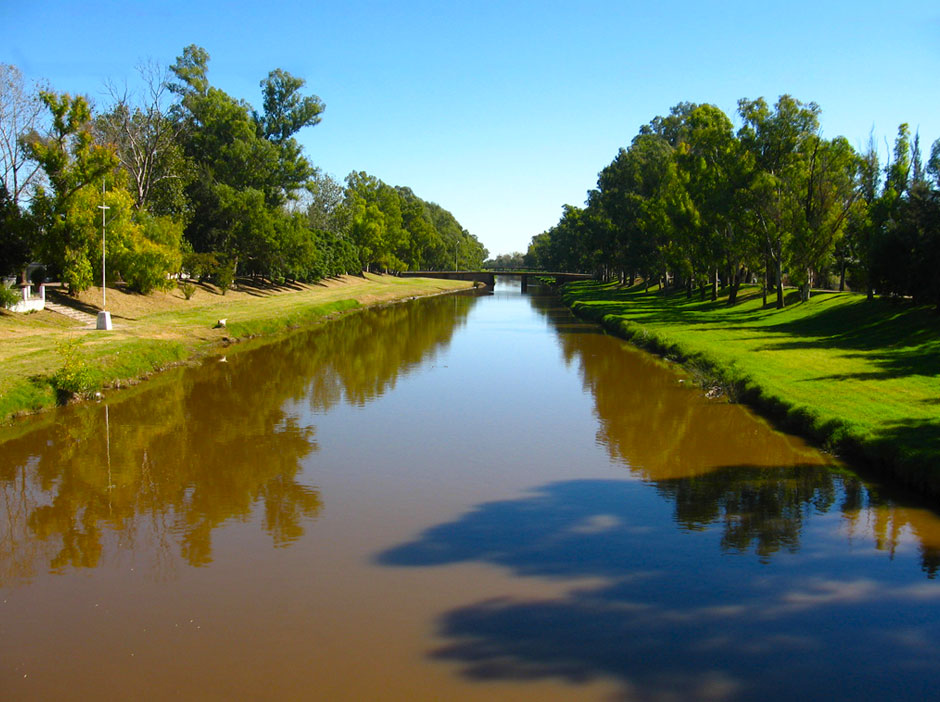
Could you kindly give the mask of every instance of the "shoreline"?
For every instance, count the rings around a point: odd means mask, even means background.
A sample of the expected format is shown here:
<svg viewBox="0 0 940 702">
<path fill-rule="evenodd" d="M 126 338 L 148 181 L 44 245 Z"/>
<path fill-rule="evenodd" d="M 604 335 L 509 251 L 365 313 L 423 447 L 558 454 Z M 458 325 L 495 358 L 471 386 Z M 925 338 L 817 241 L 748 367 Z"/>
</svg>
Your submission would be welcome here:
<svg viewBox="0 0 940 702">
<path fill-rule="evenodd" d="M 662 301 L 661 307 L 639 313 L 630 310 L 631 301 L 613 294 L 602 304 L 603 295 L 592 296 L 590 290 L 574 285 L 562 290 L 562 300 L 577 316 L 599 324 L 609 333 L 646 350 L 679 363 L 697 377 L 704 388 L 719 388 L 729 399 L 746 405 L 784 431 L 802 436 L 820 448 L 861 469 L 899 483 L 923 496 L 935 499 L 940 496 L 940 470 L 933 449 L 919 450 L 905 444 L 903 438 L 911 433 L 898 432 L 896 437 L 871 432 L 870 428 L 837 413 L 822 399 L 813 405 L 802 402 L 788 392 L 754 367 L 741 368 L 744 351 L 731 345 L 718 355 L 706 341 L 711 328 L 720 328 L 717 323 L 711 327 L 696 320 L 699 328 L 681 339 L 674 331 L 683 323 L 675 318 L 666 321 L 668 305 L 678 306 L 681 302 Z M 840 381 L 834 378 L 828 383 L 835 394 Z M 737 321 L 737 333 L 743 334 L 746 322 Z M 932 439 L 934 428 L 932 424 L 922 432 Z M 765 355 L 764 363 L 769 366 L 773 363 Z M 912 419 L 912 431 L 917 428 Z"/>
<path fill-rule="evenodd" d="M 120 390 L 140 384 L 152 376 L 175 367 L 195 364 L 232 346 L 262 338 L 274 339 L 297 330 L 314 327 L 355 311 L 473 289 L 470 282 L 366 274 L 362 276 L 344 276 L 315 284 L 274 286 L 244 285 L 241 290 L 223 295 L 204 284 L 195 303 L 184 299 L 178 289 L 149 296 L 131 295 L 108 287 L 107 296 L 115 327 L 103 332 L 48 311 L 26 315 L 0 314 L 0 426 L 10 426 L 64 404 L 87 401 L 104 391 Z M 53 387 L 53 377 L 69 364 L 62 345 L 73 344 L 76 368 L 87 375 L 88 387 L 72 396 Z M 71 303 L 91 316 L 100 292 L 93 288 Z"/>
</svg>

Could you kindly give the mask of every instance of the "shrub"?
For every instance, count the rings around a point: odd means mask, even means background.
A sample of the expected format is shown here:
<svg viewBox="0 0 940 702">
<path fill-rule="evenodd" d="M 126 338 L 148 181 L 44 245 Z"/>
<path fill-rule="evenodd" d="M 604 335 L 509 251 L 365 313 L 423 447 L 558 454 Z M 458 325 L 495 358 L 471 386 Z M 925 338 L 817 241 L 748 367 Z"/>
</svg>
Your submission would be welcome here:
<svg viewBox="0 0 940 702">
<path fill-rule="evenodd" d="M 64 341 L 57 345 L 56 352 L 63 361 L 63 366 L 56 371 L 50 381 L 53 388 L 56 392 L 58 402 L 63 405 L 74 396 L 86 396 L 96 389 L 90 369 L 77 351 L 81 340 L 73 338 Z"/>
<path fill-rule="evenodd" d="M 235 263 L 226 263 L 218 266 L 214 274 L 215 282 L 220 289 L 223 295 L 231 288 L 234 282 L 235 272 Z"/>
<path fill-rule="evenodd" d="M 182 256 L 182 272 L 186 273 L 191 277 L 203 281 L 209 276 L 213 275 L 219 266 L 219 262 L 217 256 L 212 253 L 205 253 L 185 252 Z"/>
<path fill-rule="evenodd" d="M 12 287 L 9 287 L 0 283 L 0 308 L 12 308 L 21 298 L 20 294 Z"/>
<path fill-rule="evenodd" d="M 179 282 L 179 287 L 183 294 L 186 300 L 190 300 L 196 292 L 196 285 L 189 281 Z"/>
</svg>

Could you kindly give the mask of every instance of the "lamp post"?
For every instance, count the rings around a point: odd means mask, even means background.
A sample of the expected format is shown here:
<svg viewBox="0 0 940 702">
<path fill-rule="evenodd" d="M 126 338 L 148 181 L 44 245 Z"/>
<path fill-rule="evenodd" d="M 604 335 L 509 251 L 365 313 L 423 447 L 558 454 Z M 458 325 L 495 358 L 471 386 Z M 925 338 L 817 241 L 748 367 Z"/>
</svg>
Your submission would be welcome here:
<svg viewBox="0 0 940 702">
<path fill-rule="evenodd" d="M 105 310 L 106 306 L 106 272 L 105 263 L 106 259 L 105 242 L 106 220 L 106 210 L 111 209 L 103 203 L 105 203 L 105 183 L 103 179 L 102 186 L 102 205 L 97 206 L 102 212 L 102 311 L 98 312 L 96 328 L 99 330 L 111 330 L 112 326 L 111 317 L 109 312 Z"/>
</svg>

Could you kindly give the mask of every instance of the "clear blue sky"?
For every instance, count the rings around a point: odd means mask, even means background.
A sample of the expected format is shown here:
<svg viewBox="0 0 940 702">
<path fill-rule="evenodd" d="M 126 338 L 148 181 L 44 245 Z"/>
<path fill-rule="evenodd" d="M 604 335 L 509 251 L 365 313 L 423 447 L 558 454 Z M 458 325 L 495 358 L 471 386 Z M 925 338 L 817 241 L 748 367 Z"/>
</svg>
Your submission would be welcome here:
<svg viewBox="0 0 940 702">
<path fill-rule="evenodd" d="M 327 105 L 322 124 L 299 133 L 310 161 L 341 181 L 351 170 L 364 170 L 393 185 L 403 185 L 448 209 L 495 254 L 525 250 L 531 237 L 556 223 L 564 203 L 581 205 L 600 171 L 647 121 L 681 101 L 714 103 L 733 118 L 738 98 L 766 97 L 771 103 L 783 92 L 821 105 L 824 136 L 845 135 L 855 147 L 864 147 L 873 128 L 883 151 L 902 121 L 919 130 L 925 150 L 940 135 L 940 4 L 937 0 L 740 2 L 569 2 L 338 2 L 177 2 L 0 0 L 0 62 L 13 63 L 29 78 L 47 79 L 55 90 L 86 94 L 104 102 L 104 80 L 135 82 L 134 66 L 146 58 L 170 65 L 188 44 L 198 44 L 210 52 L 210 82 L 236 97 L 260 107 L 259 81 L 278 66 L 302 78 Z"/>
</svg>

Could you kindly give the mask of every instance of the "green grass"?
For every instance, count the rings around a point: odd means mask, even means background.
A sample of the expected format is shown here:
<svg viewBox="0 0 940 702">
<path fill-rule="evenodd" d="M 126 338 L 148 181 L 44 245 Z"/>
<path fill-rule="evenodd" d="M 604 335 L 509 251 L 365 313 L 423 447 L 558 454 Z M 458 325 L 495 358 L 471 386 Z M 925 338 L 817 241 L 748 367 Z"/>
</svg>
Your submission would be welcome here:
<svg viewBox="0 0 940 702">
<path fill-rule="evenodd" d="M 204 295 L 199 306 L 182 299 L 172 301 L 172 306 L 149 305 L 147 297 L 133 298 L 134 312 L 114 317 L 114 331 L 92 331 L 64 317 L 47 312 L 34 315 L 0 314 L 0 423 L 51 407 L 64 399 L 53 390 L 52 379 L 66 361 L 58 350 L 63 341 L 78 340 L 76 355 L 80 368 L 87 368 L 89 390 L 124 387 L 174 365 L 194 361 L 228 344 L 253 338 L 273 338 L 299 328 L 308 327 L 360 307 L 466 288 L 470 283 L 416 278 L 403 279 L 387 276 L 348 277 L 344 284 L 293 291 L 262 291 L 236 298 Z M 225 327 L 217 327 L 219 319 L 227 319 Z"/>
<path fill-rule="evenodd" d="M 915 487 L 940 495 L 940 318 L 933 311 L 901 301 L 876 300 L 871 302 L 856 294 L 819 292 L 806 303 L 792 304 L 782 310 L 763 307 L 759 291 L 744 289 L 738 305 L 686 299 L 684 293 L 643 292 L 641 287 L 626 289 L 594 283 L 572 283 L 565 287 L 565 300 L 578 314 L 601 322 L 609 330 L 640 345 L 680 359 L 687 365 L 728 388 L 732 395 L 754 406 L 786 427 L 804 434 L 837 453 L 891 471 Z"/>
</svg>

